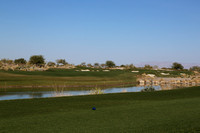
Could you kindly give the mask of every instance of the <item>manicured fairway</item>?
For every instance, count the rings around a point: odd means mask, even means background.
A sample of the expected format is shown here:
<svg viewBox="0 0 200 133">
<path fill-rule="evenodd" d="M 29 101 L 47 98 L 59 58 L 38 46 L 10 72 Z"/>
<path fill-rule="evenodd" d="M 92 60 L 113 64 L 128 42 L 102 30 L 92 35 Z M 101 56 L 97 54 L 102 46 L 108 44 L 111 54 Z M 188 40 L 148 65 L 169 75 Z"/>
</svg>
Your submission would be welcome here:
<svg viewBox="0 0 200 133">
<path fill-rule="evenodd" d="M 132 133 L 137 132 L 164 133 L 173 132 L 182 132 L 186 133 L 191 132 L 200 132 L 200 87 L 195 87 L 189 88 L 167 91 L 136 93 L 110 94 L 86 96 L 65 97 L 59 98 L 35 99 L 3 101 L 0 101 L 0 132 L 3 133 L 11 132 L 15 133 L 18 132 L 23 133 L 50 132 L 54 133 L 79 132 L 91 133 L 102 132 L 114 133 L 119 132 L 128 132 Z M 91 110 L 95 106 L 97 110 Z"/>
<path fill-rule="evenodd" d="M 136 74 L 127 71 L 115 70 L 108 72 L 101 71 L 97 72 L 97 71 L 84 72 L 72 70 L 62 69 L 52 69 L 54 70 L 42 71 L 43 72 L 37 71 L 30 72 L 18 71 L 0 71 L 0 88 L 6 88 L 6 86 L 37 86 L 58 85 L 63 85 L 70 86 L 77 85 L 84 86 L 91 85 L 96 86 L 100 85 L 101 86 L 106 85 L 125 84 L 128 82 L 136 83 Z"/>
<path fill-rule="evenodd" d="M 54 86 L 54 85 L 67 86 L 65 89 L 70 88 L 74 86 L 78 86 L 77 88 L 92 86 L 90 87 L 96 87 L 96 86 L 100 87 L 115 86 L 115 87 L 122 86 L 132 86 L 136 85 L 136 81 L 137 75 L 140 75 L 144 73 L 149 74 L 154 74 L 157 76 L 163 77 L 164 76 L 159 73 L 165 72 L 166 73 L 170 73 L 170 75 L 165 77 L 175 77 L 180 76 L 180 73 L 192 74 L 192 72 L 188 71 L 172 71 L 156 70 L 152 70 L 138 69 L 139 73 L 134 73 L 130 71 L 132 70 L 111 70 L 108 72 L 106 72 L 101 69 L 92 69 L 88 72 L 82 72 L 81 69 L 75 68 L 77 69 L 52 69 L 45 71 L 6 71 L 0 70 L 0 89 L 5 89 L 6 87 L 7 91 L 11 90 L 8 88 L 27 88 L 24 86 L 28 86 L 33 88 L 37 88 L 37 86 L 41 86 L 38 88 L 48 88 Z"/>
</svg>

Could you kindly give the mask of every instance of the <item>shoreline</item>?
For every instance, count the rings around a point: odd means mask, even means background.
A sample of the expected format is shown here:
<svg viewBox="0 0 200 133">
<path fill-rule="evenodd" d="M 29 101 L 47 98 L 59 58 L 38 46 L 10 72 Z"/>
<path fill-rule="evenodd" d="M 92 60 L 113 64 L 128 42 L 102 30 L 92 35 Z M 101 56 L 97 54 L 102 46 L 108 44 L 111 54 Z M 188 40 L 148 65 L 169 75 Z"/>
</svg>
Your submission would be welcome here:
<svg viewBox="0 0 200 133">
<path fill-rule="evenodd" d="M 107 84 L 91 85 L 12 85 L 0 86 L 0 89 L 4 89 L 15 88 L 51 88 L 56 87 L 71 88 L 86 87 L 86 88 L 89 87 L 87 88 L 94 87 L 112 87 L 116 86 L 131 85 L 135 85 L 138 83 L 136 82 L 125 82 L 123 83 L 111 84 Z"/>
</svg>

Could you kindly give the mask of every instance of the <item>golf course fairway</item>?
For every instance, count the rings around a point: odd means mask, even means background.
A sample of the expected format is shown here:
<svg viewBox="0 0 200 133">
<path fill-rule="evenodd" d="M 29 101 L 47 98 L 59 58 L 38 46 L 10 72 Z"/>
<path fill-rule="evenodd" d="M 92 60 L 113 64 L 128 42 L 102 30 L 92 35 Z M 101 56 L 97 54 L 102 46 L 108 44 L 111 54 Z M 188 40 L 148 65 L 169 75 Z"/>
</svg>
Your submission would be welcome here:
<svg viewBox="0 0 200 133">
<path fill-rule="evenodd" d="M 76 132 L 91 133 L 105 132 L 112 133 L 121 132 L 140 133 L 172 133 L 179 132 L 183 133 L 194 132 L 192 133 L 200 132 L 200 87 L 191 87 L 189 88 L 179 89 L 166 91 L 146 92 L 126 93 L 110 94 L 66 97 L 33 99 L 16 100 L 0 101 L 0 133 L 14 133 L 18 132 L 23 133 L 63 133 L 72 133 Z M 96 110 L 92 110 L 94 106 Z"/>
</svg>

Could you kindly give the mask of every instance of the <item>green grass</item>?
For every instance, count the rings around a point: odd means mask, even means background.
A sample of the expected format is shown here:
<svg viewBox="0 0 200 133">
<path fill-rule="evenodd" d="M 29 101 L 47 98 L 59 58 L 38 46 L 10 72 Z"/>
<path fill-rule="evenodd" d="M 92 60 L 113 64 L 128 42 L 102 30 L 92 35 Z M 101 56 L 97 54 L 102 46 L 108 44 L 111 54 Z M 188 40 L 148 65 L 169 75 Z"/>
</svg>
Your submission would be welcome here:
<svg viewBox="0 0 200 133">
<path fill-rule="evenodd" d="M 134 86 L 138 83 L 136 83 L 136 79 L 137 75 L 140 75 L 144 73 L 149 74 L 155 74 L 156 76 L 167 77 L 176 77 L 180 76 L 180 73 L 192 74 L 192 72 L 188 71 L 175 71 L 151 70 L 139 69 L 139 73 L 132 73 L 131 70 L 110 70 L 110 72 L 105 72 L 101 70 L 103 69 L 91 69 L 91 71 L 90 72 L 86 72 L 76 71 L 74 70 L 89 69 L 87 68 L 77 68 L 75 69 L 50 69 L 46 71 L 31 71 L 33 72 L 25 71 L 6 71 L 0 70 L 0 92 L 3 91 L 23 91 L 42 90 L 52 90 L 54 85 L 66 86 L 68 86 L 63 89 L 66 90 L 81 90 L 87 88 L 101 87 L 102 88 L 117 87 Z M 159 73 L 163 73 L 162 72 L 170 73 L 170 76 L 164 76 Z M 99 72 L 96 71 L 99 70 Z M 18 86 L 16 87 L 13 86 Z"/>
<path fill-rule="evenodd" d="M 108 85 L 116 86 L 114 87 L 127 86 L 132 86 L 136 85 L 136 79 L 137 75 L 140 75 L 144 73 L 149 74 L 155 74 L 156 76 L 167 77 L 176 77 L 180 76 L 180 73 L 192 74 L 192 72 L 188 71 L 171 71 L 155 70 L 151 70 L 139 69 L 139 73 L 132 73 L 131 70 L 110 70 L 110 72 L 105 72 L 101 70 L 100 68 L 98 73 L 96 69 L 90 69 L 95 71 L 86 72 L 76 71 L 74 70 L 79 70 L 83 68 L 77 68 L 75 69 L 50 69 L 46 71 L 6 71 L 0 70 L 0 92 L 3 88 L 3 90 L 11 91 L 16 88 L 10 88 L 7 86 L 17 86 L 19 87 L 17 88 L 30 90 L 29 88 L 22 87 L 25 86 L 43 86 L 42 88 L 43 90 L 47 90 L 51 89 L 44 86 L 60 85 L 64 86 L 62 85 L 70 86 L 64 89 L 66 90 L 71 88 L 73 87 L 70 87 L 75 85 L 79 87 L 77 88 L 82 88 L 90 86 L 95 87 L 111 87 Z M 170 73 L 170 76 L 164 76 L 159 73 L 165 72 Z M 38 88 L 36 87 L 32 87 L 32 89 Z"/>
<path fill-rule="evenodd" d="M 34 99 L 20 100 L 0 101 L 0 132 L 5 133 L 9 132 L 14 133 L 18 132 L 22 133 L 41 132 L 45 133 L 46 132 L 60 132 L 58 133 L 75 132 L 93 133 L 104 132 L 112 133 L 121 132 L 128 132 L 133 133 L 137 132 L 160 133 L 174 133 L 178 132 L 185 133 L 194 132 L 192 133 L 200 132 L 200 87 L 194 87 L 190 88 L 166 91 L 135 93 L 111 94 L 84 96 L 66 97 L 56 98 Z M 91 110 L 94 105 L 98 109 L 95 111 Z"/>
<path fill-rule="evenodd" d="M 12 74 L 29 75 L 38 75 L 45 76 L 66 77 L 75 77 L 80 76 L 80 77 L 84 76 L 85 78 L 85 76 L 98 77 L 112 77 L 120 75 L 118 74 L 123 74 L 128 72 L 126 71 L 116 70 L 112 70 L 109 72 L 105 72 L 100 69 L 99 72 L 95 71 L 84 72 L 80 71 L 74 71 L 77 70 L 81 70 L 79 69 L 50 69 L 46 71 L 0 71 L 2 72 L 6 72 Z M 94 70 L 96 70 L 95 68 Z"/>
<path fill-rule="evenodd" d="M 50 69 L 52 70 L 44 71 L 35 71 L 31 72 L 19 71 L 0 71 L 0 86 L 7 87 L 5 86 L 14 85 L 56 85 L 94 85 L 96 86 L 101 85 L 114 84 L 130 82 L 135 82 L 136 80 L 136 74 L 131 73 L 131 72 L 115 70 L 116 71 L 104 72 L 103 71 L 97 72 L 78 72 L 72 69 L 71 70 L 61 69 Z"/>
</svg>

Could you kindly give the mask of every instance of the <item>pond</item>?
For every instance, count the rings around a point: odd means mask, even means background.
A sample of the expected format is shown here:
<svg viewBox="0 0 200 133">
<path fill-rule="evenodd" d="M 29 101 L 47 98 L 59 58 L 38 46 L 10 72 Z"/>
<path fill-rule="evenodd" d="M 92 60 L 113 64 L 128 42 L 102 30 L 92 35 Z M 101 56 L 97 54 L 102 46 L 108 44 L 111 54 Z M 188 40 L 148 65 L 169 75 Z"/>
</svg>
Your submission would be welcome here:
<svg viewBox="0 0 200 133">
<path fill-rule="evenodd" d="M 23 99 L 40 98 L 54 97 L 71 96 L 85 95 L 89 95 L 91 94 L 91 90 L 80 90 L 76 91 L 71 90 L 69 91 L 34 91 L 16 92 L 0 92 L 0 100 L 6 100 L 19 99 Z M 114 93 L 118 93 L 135 92 L 140 92 L 143 88 L 144 90 L 145 86 L 137 86 L 133 87 L 130 87 L 116 88 L 102 89 L 103 94 Z M 184 86 L 171 86 L 167 85 L 165 86 L 152 86 L 156 89 L 154 90 L 165 90 L 177 88 L 182 87 Z"/>
</svg>

